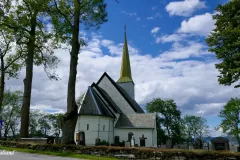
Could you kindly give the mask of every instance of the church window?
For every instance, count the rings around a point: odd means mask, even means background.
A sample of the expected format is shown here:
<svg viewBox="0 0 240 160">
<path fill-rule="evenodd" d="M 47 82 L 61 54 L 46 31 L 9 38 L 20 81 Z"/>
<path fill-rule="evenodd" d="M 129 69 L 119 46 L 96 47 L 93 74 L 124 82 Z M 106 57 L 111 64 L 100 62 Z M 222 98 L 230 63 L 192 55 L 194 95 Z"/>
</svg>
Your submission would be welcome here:
<svg viewBox="0 0 240 160">
<path fill-rule="evenodd" d="M 87 130 L 89 130 L 89 124 L 87 124 Z"/>
<path fill-rule="evenodd" d="M 103 125 L 103 131 L 105 131 L 105 125 Z"/>
</svg>

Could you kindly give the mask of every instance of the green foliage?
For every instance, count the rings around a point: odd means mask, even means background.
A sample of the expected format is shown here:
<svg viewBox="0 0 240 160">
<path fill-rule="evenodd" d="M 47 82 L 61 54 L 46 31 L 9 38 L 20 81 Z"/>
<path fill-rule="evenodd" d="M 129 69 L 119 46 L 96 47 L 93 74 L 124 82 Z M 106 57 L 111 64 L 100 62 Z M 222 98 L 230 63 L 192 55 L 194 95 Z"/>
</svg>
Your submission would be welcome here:
<svg viewBox="0 0 240 160">
<path fill-rule="evenodd" d="M 51 11 L 50 13 L 52 18 L 52 22 L 55 30 L 56 35 L 55 36 L 59 41 L 63 43 L 67 42 L 71 45 L 72 36 L 72 32 L 74 24 L 74 9 L 73 7 L 76 2 L 74 1 L 76 0 L 53 0 L 54 2 L 51 7 Z M 84 26 L 85 29 L 91 29 L 89 28 L 98 29 L 103 22 L 107 22 L 107 18 L 106 5 L 103 0 L 81 0 L 80 3 L 80 24 Z M 80 46 L 82 46 L 86 45 L 86 43 L 80 34 L 79 40 Z"/>
<path fill-rule="evenodd" d="M 182 121 L 183 121 L 182 129 L 184 132 L 185 137 L 188 143 L 189 144 L 193 143 L 193 138 L 198 139 L 202 141 L 203 136 L 208 136 L 209 134 L 209 127 L 205 118 L 198 116 L 189 115 L 185 115 Z"/>
<path fill-rule="evenodd" d="M 211 34 L 206 40 L 206 43 L 207 41 L 209 47 L 209 51 L 215 53 L 217 58 L 221 60 L 220 64 L 216 64 L 216 68 L 220 71 L 220 75 L 218 80 L 220 84 L 226 85 L 230 85 L 238 81 L 240 77 L 240 48 L 239 50 L 240 42 L 240 38 L 239 40 L 240 34 L 240 0 L 233 0 L 226 3 L 228 4 L 223 5 L 219 5 L 216 9 L 217 13 L 213 16 L 214 20 L 216 20 L 216 27 Z M 235 87 L 240 87 L 240 85 L 236 85 Z"/>
<path fill-rule="evenodd" d="M 155 113 L 154 112 L 158 113 L 158 124 L 162 125 L 160 126 L 162 127 L 160 128 L 158 128 L 158 136 L 162 138 L 161 143 L 163 143 L 167 140 L 166 139 L 162 139 L 167 137 L 172 139 L 175 143 L 179 143 L 181 140 L 180 121 L 181 123 L 181 113 L 177 108 L 176 103 L 172 100 L 163 100 L 159 98 L 156 99 L 152 99 L 154 100 L 149 103 L 147 103 L 146 108 L 147 112 L 151 113 Z M 164 136 L 161 128 L 162 128 L 164 128 L 166 136 Z"/>
<path fill-rule="evenodd" d="M 16 91 L 12 92 L 8 90 L 7 92 L 6 90 L 4 97 L 5 97 L 3 103 L 3 109 L 2 113 L 3 123 L 4 134 L 5 138 L 8 134 L 9 136 L 9 131 L 11 131 L 11 135 L 15 136 L 18 132 L 18 128 L 20 119 L 20 110 L 22 103 L 22 92 L 20 91 Z"/>
<path fill-rule="evenodd" d="M 96 142 L 96 146 L 109 146 L 109 142 L 105 141 L 107 140 L 101 140 L 103 141 L 100 140 L 97 144 Z"/>
<path fill-rule="evenodd" d="M 239 127 L 240 123 L 240 117 L 239 119 L 240 109 L 240 99 L 238 98 L 231 98 L 224 107 L 221 111 L 219 116 L 222 118 L 222 121 L 219 127 L 221 127 L 222 128 L 224 133 L 228 133 L 228 134 L 233 136 L 238 140 L 239 146 L 240 144 L 240 136 L 239 138 L 240 131 Z"/>
</svg>

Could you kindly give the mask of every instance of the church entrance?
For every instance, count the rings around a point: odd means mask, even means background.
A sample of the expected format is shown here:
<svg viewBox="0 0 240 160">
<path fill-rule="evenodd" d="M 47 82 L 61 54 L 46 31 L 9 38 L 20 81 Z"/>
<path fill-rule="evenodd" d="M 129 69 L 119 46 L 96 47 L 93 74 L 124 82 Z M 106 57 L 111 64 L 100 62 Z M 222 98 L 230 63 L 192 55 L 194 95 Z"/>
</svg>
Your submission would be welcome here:
<svg viewBox="0 0 240 160">
<path fill-rule="evenodd" d="M 76 140 L 78 145 L 85 145 L 85 132 L 81 131 L 81 132 L 76 133 Z"/>
</svg>

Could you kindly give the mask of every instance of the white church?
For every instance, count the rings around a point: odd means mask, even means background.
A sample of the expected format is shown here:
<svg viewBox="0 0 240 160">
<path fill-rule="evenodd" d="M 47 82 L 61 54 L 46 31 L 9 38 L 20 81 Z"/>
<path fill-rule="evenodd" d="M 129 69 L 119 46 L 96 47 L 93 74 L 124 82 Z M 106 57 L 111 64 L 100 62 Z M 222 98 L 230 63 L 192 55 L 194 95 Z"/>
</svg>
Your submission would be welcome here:
<svg viewBox="0 0 240 160">
<path fill-rule="evenodd" d="M 97 139 L 102 141 L 104 140 L 113 145 L 117 141 L 123 142 L 121 141 L 130 142 L 133 136 L 136 144 L 140 147 L 140 137 L 144 136 L 145 142 L 146 147 L 157 146 L 157 136 L 156 121 L 157 117 L 156 113 L 145 113 L 143 110 L 135 100 L 135 96 L 134 83 L 132 78 L 128 48 L 126 34 L 126 30 L 125 28 L 124 38 L 124 42 L 120 77 L 116 83 L 105 71 L 98 81 L 87 88 L 86 92 L 81 95 L 80 102 L 78 110 L 78 118 L 77 123 L 75 129 L 75 140 L 76 144 L 83 144 L 88 146 L 95 145 Z"/>
</svg>

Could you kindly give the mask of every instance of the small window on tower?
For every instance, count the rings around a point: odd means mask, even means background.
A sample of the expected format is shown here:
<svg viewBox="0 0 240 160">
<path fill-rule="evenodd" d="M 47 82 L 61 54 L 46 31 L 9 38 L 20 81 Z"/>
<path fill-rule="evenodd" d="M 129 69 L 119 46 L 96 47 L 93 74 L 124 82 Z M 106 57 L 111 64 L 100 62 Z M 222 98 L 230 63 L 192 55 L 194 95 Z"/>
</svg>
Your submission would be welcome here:
<svg viewBox="0 0 240 160">
<path fill-rule="evenodd" d="M 87 130 L 89 130 L 89 124 L 87 124 Z"/>
<path fill-rule="evenodd" d="M 105 125 L 103 125 L 103 131 L 105 131 Z"/>
</svg>

